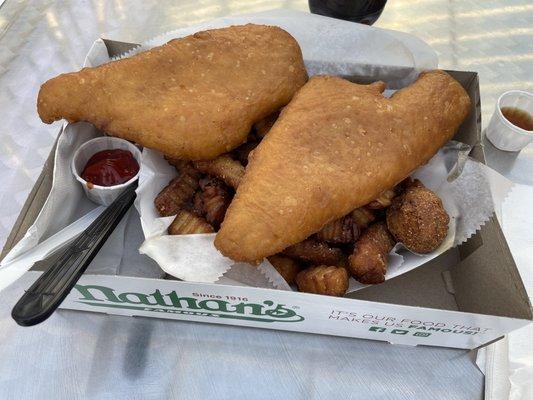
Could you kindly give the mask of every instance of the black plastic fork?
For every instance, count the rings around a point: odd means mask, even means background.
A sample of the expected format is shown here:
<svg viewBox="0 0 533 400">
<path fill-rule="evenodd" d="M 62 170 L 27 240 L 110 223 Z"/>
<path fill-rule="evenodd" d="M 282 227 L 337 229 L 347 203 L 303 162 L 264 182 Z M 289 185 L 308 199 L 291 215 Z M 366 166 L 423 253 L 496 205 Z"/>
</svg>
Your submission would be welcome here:
<svg viewBox="0 0 533 400">
<path fill-rule="evenodd" d="M 47 319 L 59 306 L 74 286 L 133 203 L 136 195 L 137 182 L 134 182 L 124 190 L 116 200 L 104 210 L 92 224 L 64 249 L 60 253 L 57 260 L 38 278 L 19 300 L 12 310 L 12 317 L 20 326 L 33 326 Z"/>
</svg>

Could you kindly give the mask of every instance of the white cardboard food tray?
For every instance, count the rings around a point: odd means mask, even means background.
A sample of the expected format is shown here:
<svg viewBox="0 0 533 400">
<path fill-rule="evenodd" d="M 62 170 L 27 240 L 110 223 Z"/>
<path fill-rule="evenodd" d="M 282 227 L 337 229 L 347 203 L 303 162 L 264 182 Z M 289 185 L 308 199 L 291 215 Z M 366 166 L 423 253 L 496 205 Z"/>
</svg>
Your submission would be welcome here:
<svg viewBox="0 0 533 400">
<path fill-rule="evenodd" d="M 278 290 L 131 277 L 85 274 L 62 304 L 62 308 L 129 316 L 140 316 L 265 328 L 379 340 L 398 344 L 439 346 L 472 349 L 485 345 L 527 324 L 533 319 L 532 310 L 522 282 L 497 221 L 494 217 L 472 238 L 457 249 L 453 249 L 420 268 L 382 284 L 363 289 L 353 294 L 351 298 L 338 298 Z M 17 243 L 34 221 L 50 190 L 55 146 L 41 174 L 35 185 L 5 245 L 1 258 Z M 474 72 L 448 71 L 467 89 L 475 107 L 454 138 L 474 146 L 471 156 L 484 162 L 483 149 L 479 144 L 481 127 L 478 76 Z M 110 56 L 121 54 L 135 45 L 104 40 Z M 37 277 L 52 259 L 39 263 L 28 273 Z"/>
</svg>

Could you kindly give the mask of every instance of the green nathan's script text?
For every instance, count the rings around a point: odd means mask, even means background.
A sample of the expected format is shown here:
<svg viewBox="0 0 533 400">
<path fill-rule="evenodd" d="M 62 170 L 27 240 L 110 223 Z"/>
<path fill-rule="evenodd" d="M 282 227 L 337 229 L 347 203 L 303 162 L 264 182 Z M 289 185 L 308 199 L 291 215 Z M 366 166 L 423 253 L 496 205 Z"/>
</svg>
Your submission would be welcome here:
<svg viewBox="0 0 533 400">
<path fill-rule="evenodd" d="M 261 303 L 242 302 L 234 303 L 225 300 L 211 299 L 200 300 L 193 297 L 180 296 L 174 291 L 164 294 L 158 289 L 149 294 L 133 292 L 118 293 L 112 288 L 96 285 L 78 285 L 74 286 L 81 296 L 78 302 L 89 305 L 100 307 L 119 308 L 143 311 L 175 313 L 209 317 L 240 319 L 267 322 L 299 322 L 305 320 L 292 309 L 287 307 L 283 304 L 277 304 L 270 300 L 266 300 Z"/>
</svg>

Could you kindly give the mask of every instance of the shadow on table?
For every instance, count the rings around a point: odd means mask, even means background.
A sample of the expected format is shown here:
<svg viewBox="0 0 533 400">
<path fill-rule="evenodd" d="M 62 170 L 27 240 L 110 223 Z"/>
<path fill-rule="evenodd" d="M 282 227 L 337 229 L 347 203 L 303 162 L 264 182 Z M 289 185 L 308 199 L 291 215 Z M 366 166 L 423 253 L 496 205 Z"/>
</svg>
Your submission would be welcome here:
<svg viewBox="0 0 533 400">
<path fill-rule="evenodd" d="M 526 146 L 521 152 L 510 152 L 500 150 L 493 146 L 491 142 L 483 135 L 483 143 L 487 165 L 489 166 L 515 183 L 526 185 L 533 185 L 533 145 Z"/>
</svg>

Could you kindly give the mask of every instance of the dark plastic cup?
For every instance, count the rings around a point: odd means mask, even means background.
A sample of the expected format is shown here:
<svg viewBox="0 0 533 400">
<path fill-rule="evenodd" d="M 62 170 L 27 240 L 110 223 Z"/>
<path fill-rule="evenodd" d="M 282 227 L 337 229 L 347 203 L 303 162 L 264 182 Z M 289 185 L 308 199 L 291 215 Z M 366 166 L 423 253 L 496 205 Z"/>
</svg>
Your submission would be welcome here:
<svg viewBox="0 0 533 400">
<path fill-rule="evenodd" d="M 309 8 L 312 13 L 345 20 L 371 25 L 379 18 L 388 0 L 309 0 Z"/>
</svg>

